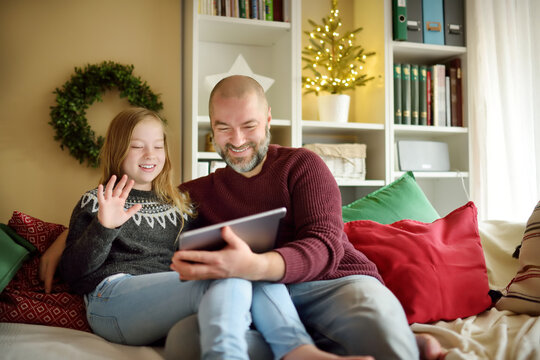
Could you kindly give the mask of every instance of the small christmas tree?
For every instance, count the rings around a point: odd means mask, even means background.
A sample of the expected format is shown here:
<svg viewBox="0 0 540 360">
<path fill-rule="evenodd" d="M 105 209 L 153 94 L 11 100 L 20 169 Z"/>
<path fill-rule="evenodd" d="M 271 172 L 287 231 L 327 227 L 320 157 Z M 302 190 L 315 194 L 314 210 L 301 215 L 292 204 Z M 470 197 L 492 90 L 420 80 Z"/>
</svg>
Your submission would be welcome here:
<svg viewBox="0 0 540 360">
<path fill-rule="evenodd" d="M 341 94 L 345 91 L 352 90 L 358 86 L 365 86 L 367 82 L 374 78 L 365 74 L 361 74 L 366 58 L 375 54 L 374 52 L 365 53 L 364 47 L 355 44 L 355 35 L 362 31 L 362 27 L 346 32 L 342 37 L 338 30 L 342 26 L 337 7 L 338 0 L 332 0 L 332 7 L 329 17 L 322 19 L 322 26 L 311 20 L 307 20 L 314 28 L 312 32 L 304 31 L 309 37 L 310 46 L 304 47 L 302 60 L 308 64 L 303 68 L 312 70 L 313 77 L 302 77 L 303 86 L 306 94 L 311 93 L 327 92 L 331 94 Z"/>
</svg>

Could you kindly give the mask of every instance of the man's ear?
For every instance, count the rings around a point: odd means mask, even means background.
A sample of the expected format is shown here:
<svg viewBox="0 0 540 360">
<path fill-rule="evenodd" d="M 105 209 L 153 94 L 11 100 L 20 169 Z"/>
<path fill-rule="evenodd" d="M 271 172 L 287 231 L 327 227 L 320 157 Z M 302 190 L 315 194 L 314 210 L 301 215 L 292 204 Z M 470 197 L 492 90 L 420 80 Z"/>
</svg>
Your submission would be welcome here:
<svg viewBox="0 0 540 360">
<path fill-rule="evenodd" d="M 268 106 L 267 124 L 268 127 L 270 127 L 271 119 L 272 119 L 271 112 L 271 108 L 272 107 Z"/>
</svg>

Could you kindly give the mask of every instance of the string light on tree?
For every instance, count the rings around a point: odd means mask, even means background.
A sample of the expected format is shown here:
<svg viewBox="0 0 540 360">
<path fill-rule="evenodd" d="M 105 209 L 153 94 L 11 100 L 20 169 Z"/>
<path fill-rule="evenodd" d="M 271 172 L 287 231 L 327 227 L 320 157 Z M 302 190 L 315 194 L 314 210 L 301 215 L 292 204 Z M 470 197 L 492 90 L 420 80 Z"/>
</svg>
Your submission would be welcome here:
<svg viewBox="0 0 540 360">
<path fill-rule="evenodd" d="M 353 89 L 358 86 L 365 86 L 367 82 L 373 79 L 363 72 L 366 58 L 376 53 L 372 52 L 366 53 L 363 47 L 355 44 L 356 36 L 363 29 L 360 28 L 340 34 L 341 21 L 337 7 L 338 0 L 331 0 L 332 6 L 329 16 L 322 19 L 322 26 L 311 20 L 307 20 L 313 27 L 313 31 L 304 31 L 309 37 L 310 46 L 304 47 L 302 59 L 306 64 L 304 68 L 310 70 L 313 76 L 309 77 L 302 77 L 303 86 L 306 94 L 324 92 L 332 94 L 341 94 L 345 91 Z"/>
</svg>

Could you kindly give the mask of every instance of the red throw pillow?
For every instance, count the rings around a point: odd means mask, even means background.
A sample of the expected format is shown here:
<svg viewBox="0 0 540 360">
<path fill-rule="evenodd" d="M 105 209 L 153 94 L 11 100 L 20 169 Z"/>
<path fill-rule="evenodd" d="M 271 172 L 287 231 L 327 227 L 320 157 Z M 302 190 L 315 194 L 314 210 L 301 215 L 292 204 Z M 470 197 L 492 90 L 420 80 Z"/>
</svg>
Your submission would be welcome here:
<svg viewBox="0 0 540 360">
<path fill-rule="evenodd" d="M 491 306 L 487 273 L 483 251 L 478 231 L 477 212 L 474 202 L 470 202 L 432 223 L 424 223 L 412 220 L 403 220 L 387 225 L 367 220 L 353 221 L 345 224 L 345 230 L 354 246 L 361 251 L 376 264 L 386 285 L 398 298 L 405 310 L 409 323 L 428 323 L 440 320 L 452 320 L 478 314 Z"/>
<path fill-rule="evenodd" d="M 43 285 L 39 279 L 39 258 L 35 256 L 25 262 L 11 281 L 0 295 L 0 322 L 6 322 L 25 323 L 47 325 L 70 328 L 78 330 L 91 331 L 87 321 L 84 303 L 81 296 L 69 293 L 69 289 L 66 283 L 56 281 L 50 294 L 45 294 Z M 25 238 L 37 248 L 41 255 L 66 228 L 62 225 L 46 222 L 17 211 L 15 211 L 7 224 L 19 235 Z"/>
</svg>

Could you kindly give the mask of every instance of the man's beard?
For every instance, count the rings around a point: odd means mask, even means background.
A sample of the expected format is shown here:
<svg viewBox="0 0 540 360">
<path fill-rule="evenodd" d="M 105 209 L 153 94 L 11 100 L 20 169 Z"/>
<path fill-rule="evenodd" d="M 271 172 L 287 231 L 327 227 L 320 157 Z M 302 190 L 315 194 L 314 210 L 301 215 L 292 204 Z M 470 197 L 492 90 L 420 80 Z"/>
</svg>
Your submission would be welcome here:
<svg viewBox="0 0 540 360">
<path fill-rule="evenodd" d="M 254 154 L 250 159 L 246 161 L 245 157 L 238 159 L 229 156 L 228 149 L 232 148 L 236 148 L 230 144 L 226 144 L 224 149 L 220 147 L 214 142 L 214 146 L 217 152 L 226 163 L 229 166 L 235 170 L 236 172 L 243 173 L 249 172 L 259 165 L 264 159 L 267 153 L 270 142 L 271 137 L 268 125 L 266 131 L 265 138 L 258 144 L 251 142 L 246 145 L 254 149 Z"/>
</svg>

